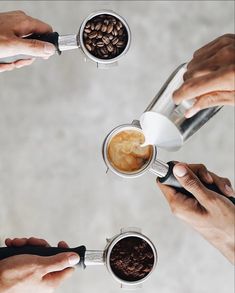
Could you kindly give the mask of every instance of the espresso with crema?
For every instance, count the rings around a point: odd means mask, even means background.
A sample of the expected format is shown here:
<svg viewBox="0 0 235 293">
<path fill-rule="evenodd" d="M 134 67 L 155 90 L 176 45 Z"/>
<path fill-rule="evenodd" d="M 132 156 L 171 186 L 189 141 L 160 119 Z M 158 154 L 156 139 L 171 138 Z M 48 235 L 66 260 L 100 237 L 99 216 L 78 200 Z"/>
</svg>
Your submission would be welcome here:
<svg viewBox="0 0 235 293">
<path fill-rule="evenodd" d="M 126 130 L 118 133 L 110 140 L 107 151 L 108 159 L 112 166 L 116 169 L 121 172 L 129 173 L 136 172 L 140 170 L 151 160 L 153 152 L 152 146 L 147 146 L 143 147 L 141 146 L 145 140 L 144 135 L 140 131 L 134 130 Z"/>
</svg>

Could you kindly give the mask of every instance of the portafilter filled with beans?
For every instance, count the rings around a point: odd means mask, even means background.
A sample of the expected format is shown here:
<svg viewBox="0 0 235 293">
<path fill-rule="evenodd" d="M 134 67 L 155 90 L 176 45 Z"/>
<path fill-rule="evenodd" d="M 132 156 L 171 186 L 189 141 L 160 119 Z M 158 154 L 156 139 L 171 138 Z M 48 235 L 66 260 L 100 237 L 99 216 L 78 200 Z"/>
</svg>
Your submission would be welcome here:
<svg viewBox="0 0 235 293">
<path fill-rule="evenodd" d="M 59 55 L 60 55 L 62 51 L 71 50 L 80 48 L 85 56 L 85 60 L 89 59 L 96 62 L 98 68 L 106 68 L 117 64 L 117 61 L 126 54 L 129 49 L 131 41 L 131 31 L 126 21 L 123 17 L 112 11 L 108 10 L 102 10 L 92 13 L 86 18 L 85 18 L 80 27 L 78 34 L 60 35 L 56 32 L 45 34 L 33 34 L 24 38 L 32 39 L 36 39 L 54 44 Z M 29 56 L 23 55 L 19 55 L 0 59 L 0 63 L 8 63 L 23 59 L 29 58 Z"/>
</svg>

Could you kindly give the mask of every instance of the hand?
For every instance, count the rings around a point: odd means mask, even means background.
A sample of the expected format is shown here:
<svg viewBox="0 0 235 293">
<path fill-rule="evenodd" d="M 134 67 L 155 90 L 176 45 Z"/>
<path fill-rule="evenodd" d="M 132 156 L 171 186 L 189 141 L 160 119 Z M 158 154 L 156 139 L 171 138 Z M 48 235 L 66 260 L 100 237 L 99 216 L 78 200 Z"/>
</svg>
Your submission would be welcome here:
<svg viewBox="0 0 235 293">
<path fill-rule="evenodd" d="M 21 292 L 28 293 L 51 293 L 66 279 L 71 275 L 74 270 L 72 267 L 76 265 L 79 261 L 79 256 L 75 253 L 62 253 L 49 257 L 44 257 L 32 255 L 21 255 L 10 257 L 0 261 L 0 293 L 17 293 Z M 28 239 L 26 238 L 15 238 L 14 240 L 6 239 L 5 243 L 9 247 L 16 247 L 28 245 L 39 246 L 50 246 L 45 240 L 33 238 Z M 63 242 L 59 242 L 58 247 L 68 247 L 66 243 L 62 241 Z"/>
<path fill-rule="evenodd" d="M 184 188 L 194 195 L 195 198 L 190 198 L 181 193 L 179 193 L 173 188 L 162 184 L 158 182 L 158 185 L 168 201 L 172 211 L 175 215 L 183 220 L 196 230 L 225 256 L 231 263 L 235 263 L 235 231 L 234 227 L 235 223 L 235 206 L 225 197 L 206 188 L 202 182 L 209 183 L 215 183 L 224 195 L 233 196 L 234 192 L 228 179 L 220 177 L 213 173 L 208 171 L 203 165 L 188 165 L 181 163 L 177 163 L 173 169 L 174 175 Z"/>
<path fill-rule="evenodd" d="M 186 118 L 190 118 L 199 111 L 206 108 L 225 105 L 234 105 L 235 101 L 235 34 L 226 34 L 216 39 L 195 52 L 192 60 L 188 63 L 187 70 L 184 76 L 184 82 L 180 88 L 174 92 L 173 97 L 175 103 L 178 104 L 185 100 L 196 98 L 196 100 L 192 108 L 185 113 Z"/>
<path fill-rule="evenodd" d="M 52 28 L 47 24 L 41 21 L 28 16 L 22 11 L 11 11 L 13 12 L 0 13 L 0 58 L 3 58 L 13 56 L 20 54 L 27 55 L 35 57 L 41 57 L 46 59 L 55 53 L 55 48 L 53 44 L 36 40 L 30 40 L 21 38 L 28 35 L 34 33 L 43 34 L 52 32 Z M 7 71 L 11 70 L 15 68 L 19 68 L 24 66 L 29 65 L 36 59 L 34 58 L 30 58 L 26 60 L 20 60 L 12 63 L 6 64 L 0 64 L 0 72 Z"/>
</svg>

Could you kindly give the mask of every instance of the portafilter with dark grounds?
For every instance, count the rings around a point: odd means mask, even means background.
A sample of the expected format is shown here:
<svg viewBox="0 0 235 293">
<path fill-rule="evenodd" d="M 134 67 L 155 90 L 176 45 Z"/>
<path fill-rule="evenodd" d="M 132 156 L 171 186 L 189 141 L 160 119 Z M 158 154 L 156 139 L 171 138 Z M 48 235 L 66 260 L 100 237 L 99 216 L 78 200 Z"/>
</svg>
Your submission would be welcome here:
<svg viewBox="0 0 235 293">
<path fill-rule="evenodd" d="M 0 248 L 0 260 L 5 259 L 12 256 L 26 254 L 44 256 L 50 256 L 65 252 L 76 252 L 80 257 L 80 262 L 77 266 L 84 269 L 89 266 L 105 265 L 109 272 L 116 281 L 120 283 L 122 288 L 133 289 L 141 287 L 142 283 L 147 280 L 154 270 L 157 262 L 157 252 L 154 245 L 146 236 L 142 234 L 140 228 L 128 228 L 126 229 L 121 229 L 120 233 L 109 239 L 107 239 L 107 243 L 104 250 L 87 250 L 85 246 L 81 246 L 74 248 L 42 247 L 27 246 L 19 247 L 8 247 Z"/>
</svg>

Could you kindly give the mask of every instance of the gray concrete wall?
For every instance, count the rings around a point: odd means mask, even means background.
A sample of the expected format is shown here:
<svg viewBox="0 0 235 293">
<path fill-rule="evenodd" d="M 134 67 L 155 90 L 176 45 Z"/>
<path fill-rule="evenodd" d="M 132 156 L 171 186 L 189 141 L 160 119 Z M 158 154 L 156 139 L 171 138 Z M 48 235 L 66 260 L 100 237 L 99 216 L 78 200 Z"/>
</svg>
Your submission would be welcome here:
<svg viewBox="0 0 235 293">
<path fill-rule="evenodd" d="M 101 144 L 107 132 L 115 126 L 138 117 L 173 69 L 179 64 L 190 59 L 194 50 L 222 34 L 233 31 L 233 2 L 225 1 L 0 1 L 0 11 L 20 9 L 51 24 L 55 30 L 62 34 L 76 32 L 82 20 L 92 11 L 102 8 L 112 9 L 127 18 L 133 33 L 133 40 L 130 52 L 120 63 L 119 67 L 104 71 L 98 71 L 92 63 L 85 63 L 82 55 L 79 51 L 67 52 L 46 61 L 39 60 L 31 67 L 0 74 L 0 237 L 35 236 L 46 238 L 54 245 L 61 239 L 67 240 L 71 246 L 86 244 L 89 249 L 103 249 L 105 242 L 105 238 L 114 235 L 123 226 L 139 226 L 156 244 L 159 255 L 159 264 L 153 276 L 139 292 L 144 293 L 210 293 L 233 292 L 233 268 L 219 253 L 195 232 L 172 215 L 164 198 L 156 186 L 154 177 L 150 174 L 138 179 L 129 181 L 106 175 L 101 153 Z M 159 152 L 162 160 L 174 159 L 190 162 L 202 162 L 215 172 L 233 179 L 233 147 L 234 113 L 232 108 L 225 108 L 202 129 L 177 153 Z M 104 268 L 90 268 L 83 272 L 78 272 L 57 292 L 90 292 L 115 293 L 120 292 L 118 286 L 110 277 Z"/>
</svg>

